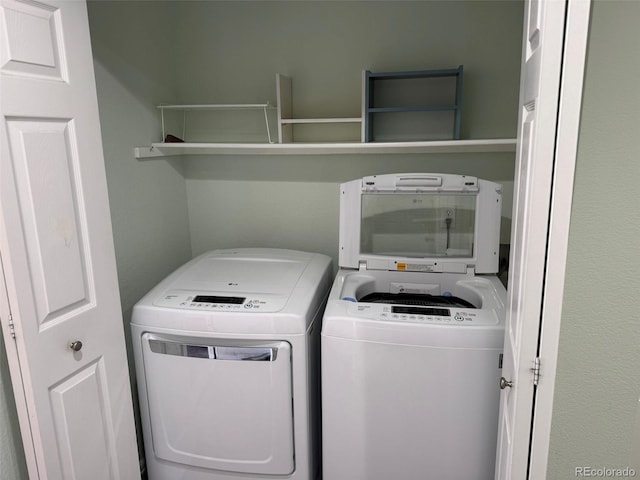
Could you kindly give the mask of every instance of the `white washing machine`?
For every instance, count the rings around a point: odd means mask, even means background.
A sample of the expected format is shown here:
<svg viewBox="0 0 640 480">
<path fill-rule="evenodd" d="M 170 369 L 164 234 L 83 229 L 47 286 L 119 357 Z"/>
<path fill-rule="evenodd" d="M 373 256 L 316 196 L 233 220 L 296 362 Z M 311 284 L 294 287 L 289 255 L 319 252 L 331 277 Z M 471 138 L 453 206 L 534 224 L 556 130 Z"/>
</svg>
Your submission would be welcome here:
<svg viewBox="0 0 640 480">
<path fill-rule="evenodd" d="M 323 480 L 489 480 L 494 478 L 506 293 L 497 276 L 502 186 L 470 176 L 435 174 L 398 174 L 367 177 L 341 185 L 339 271 L 335 279 L 325 311 L 321 335 L 322 379 Z"/>
<path fill-rule="evenodd" d="M 272 479 L 313 480 L 319 470 L 319 404 L 319 338 L 320 320 L 331 282 L 331 259 L 324 255 L 277 249 L 234 249 L 211 251 L 192 260 L 171 274 L 134 306 L 131 324 L 148 474 L 150 480 L 243 480 Z"/>
</svg>

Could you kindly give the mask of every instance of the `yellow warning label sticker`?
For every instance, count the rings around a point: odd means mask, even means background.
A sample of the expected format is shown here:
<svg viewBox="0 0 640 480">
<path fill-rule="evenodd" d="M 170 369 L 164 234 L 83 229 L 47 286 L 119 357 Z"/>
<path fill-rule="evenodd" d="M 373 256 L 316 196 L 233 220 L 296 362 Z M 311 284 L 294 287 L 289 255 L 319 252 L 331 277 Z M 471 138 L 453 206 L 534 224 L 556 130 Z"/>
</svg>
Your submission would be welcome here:
<svg viewBox="0 0 640 480">
<path fill-rule="evenodd" d="M 434 272 L 434 265 L 430 264 L 406 263 L 397 263 L 396 267 L 397 271 L 405 271 L 428 272 Z"/>
</svg>

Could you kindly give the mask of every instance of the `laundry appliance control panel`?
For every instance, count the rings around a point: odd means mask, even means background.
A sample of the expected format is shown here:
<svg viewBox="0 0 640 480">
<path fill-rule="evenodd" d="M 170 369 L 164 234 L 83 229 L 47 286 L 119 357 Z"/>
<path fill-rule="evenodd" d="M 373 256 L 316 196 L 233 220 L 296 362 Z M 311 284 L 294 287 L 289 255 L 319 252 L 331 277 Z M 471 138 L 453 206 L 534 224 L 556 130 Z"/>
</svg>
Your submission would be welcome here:
<svg viewBox="0 0 640 480">
<path fill-rule="evenodd" d="M 270 313 L 279 311 L 284 307 L 287 301 L 287 297 L 282 295 L 275 295 L 244 293 L 231 294 L 227 293 L 203 292 L 188 292 L 177 290 L 169 291 L 162 295 L 154 304 L 158 306 L 190 310 L 219 312 L 224 311 L 230 312 L 265 313 Z"/>
<path fill-rule="evenodd" d="M 473 309 L 417 306 L 354 302 L 348 306 L 348 315 L 369 319 L 385 321 L 433 324 L 449 324 L 457 326 L 479 326 L 494 325 L 498 324 L 498 319 L 492 310 Z"/>
</svg>

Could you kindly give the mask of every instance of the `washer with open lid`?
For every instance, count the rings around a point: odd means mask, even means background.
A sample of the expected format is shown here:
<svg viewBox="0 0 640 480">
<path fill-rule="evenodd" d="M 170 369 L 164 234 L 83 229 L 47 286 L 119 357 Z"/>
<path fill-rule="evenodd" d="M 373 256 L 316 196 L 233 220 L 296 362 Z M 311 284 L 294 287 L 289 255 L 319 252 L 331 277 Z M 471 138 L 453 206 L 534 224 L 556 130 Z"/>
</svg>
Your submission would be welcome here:
<svg viewBox="0 0 640 480">
<path fill-rule="evenodd" d="M 434 478 L 492 480 L 495 461 L 500 371 L 504 331 L 506 291 L 496 275 L 499 263 L 499 236 L 502 194 L 501 185 L 469 176 L 445 174 L 394 174 L 365 177 L 341 185 L 339 271 L 335 279 L 324 315 L 321 338 L 322 352 L 323 474 L 325 480 L 351 479 L 358 480 Z"/>
</svg>

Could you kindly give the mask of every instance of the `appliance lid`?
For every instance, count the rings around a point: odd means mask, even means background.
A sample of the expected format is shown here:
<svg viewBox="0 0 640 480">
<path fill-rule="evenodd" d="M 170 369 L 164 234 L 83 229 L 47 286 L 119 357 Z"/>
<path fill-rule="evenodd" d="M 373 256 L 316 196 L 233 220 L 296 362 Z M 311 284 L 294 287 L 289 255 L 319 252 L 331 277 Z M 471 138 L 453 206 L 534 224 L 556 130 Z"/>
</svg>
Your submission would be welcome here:
<svg viewBox="0 0 640 480">
<path fill-rule="evenodd" d="M 412 173 L 370 176 L 342 184 L 340 202 L 340 239 L 339 262 L 341 267 L 374 270 L 418 271 L 440 273 L 467 273 L 470 268 L 476 273 L 494 273 L 498 272 L 502 185 L 465 175 Z"/>
<path fill-rule="evenodd" d="M 168 289 L 197 292 L 201 295 L 205 292 L 214 292 L 218 295 L 228 294 L 232 298 L 239 292 L 255 294 L 283 295 L 287 297 L 291 294 L 311 259 L 311 255 L 300 252 L 286 251 L 282 254 L 275 252 L 256 249 L 255 254 L 245 252 L 241 250 L 217 250 L 203 256 L 174 280 Z"/>
</svg>

